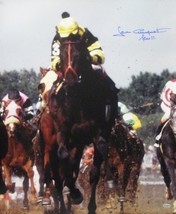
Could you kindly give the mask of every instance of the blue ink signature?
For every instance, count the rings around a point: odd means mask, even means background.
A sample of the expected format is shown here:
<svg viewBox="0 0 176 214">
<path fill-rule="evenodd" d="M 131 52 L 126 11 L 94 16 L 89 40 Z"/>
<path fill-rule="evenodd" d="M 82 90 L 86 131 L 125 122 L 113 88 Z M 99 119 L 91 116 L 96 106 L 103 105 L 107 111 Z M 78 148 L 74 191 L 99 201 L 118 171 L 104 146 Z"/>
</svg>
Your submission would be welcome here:
<svg viewBox="0 0 176 214">
<path fill-rule="evenodd" d="M 164 33 L 171 29 L 172 28 L 158 28 L 151 30 L 146 30 L 142 28 L 141 29 L 137 29 L 132 31 L 126 30 L 122 30 L 122 29 L 119 25 L 118 29 L 118 33 L 113 35 L 113 36 L 117 36 L 124 37 L 128 34 L 136 34 L 140 36 L 138 39 L 139 41 L 143 40 L 142 41 L 152 40 L 156 39 L 156 35 L 162 33 Z"/>
</svg>

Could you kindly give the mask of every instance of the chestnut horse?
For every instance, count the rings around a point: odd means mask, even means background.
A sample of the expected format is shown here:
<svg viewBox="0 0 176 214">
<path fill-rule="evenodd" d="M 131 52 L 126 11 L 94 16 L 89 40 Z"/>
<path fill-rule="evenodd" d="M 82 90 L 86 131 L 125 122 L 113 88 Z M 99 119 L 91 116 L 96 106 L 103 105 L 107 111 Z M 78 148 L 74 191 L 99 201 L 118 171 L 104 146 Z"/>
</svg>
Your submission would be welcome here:
<svg viewBox="0 0 176 214">
<path fill-rule="evenodd" d="M 171 110 L 171 112 L 169 120 L 164 123 L 162 130 L 162 135 L 160 139 L 159 140 L 160 147 L 156 148 L 157 155 L 161 168 L 161 172 L 164 178 L 164 181 L 166 185 L 167 189 L 167 199 L 174 199 L 173 206 L 173 213 L 175 214 L 176 212 L 176 105 L 174 105 Z"/>
<path fill-rule="evenodd" d="M 5 123 L 8 135 L 8 150 L 6 156 L 3 158 L 2 163 L 4 170 L 4 175 L 8 190 L 11 192 L 15 192 L 15 185 L 12 181 L 12 176 L 15 175 L 20 177 L 24 177 L 23 186 L 24 195 L 23 206 L 24 210 L 29 208 L 28 198 L 29 180 L 30 178 L 31 190 L 31 201 L 34 202 L 36 201 L 36 190 L 34 184 L 34 173 L 33 168 L 34 160 L 34 156 L 32 148 L 32 143 L 33 131 L 28 125 L 23 122 L 23 112 L 21 108 L 18 104 L 12 101 L 7 107 L 5 111 L 5 116 L 4 123 Z"/>
<path fill-rule="evenodd" d="M 48 162 L 48 157 L 47 146 L 45 149 L 45 145 L 53 144 L 56 140 L 56 135 L 57 131 L 56 130 L 53 122 L 53 118 L 52 118 L 48 108 L 48 100 L 49 92 L 53 84 L 57 79 L 58 75 L 53 71 L 52 70 L 40 67 L 40 69 L 41 79 L 38 87 L 38 91 L 41 97 L 41 101 L 37 105 L 39 106 L 40 112 L 34 119 L 33 123 L 34 123 L 38 126 L 38 130 L 36 135 L 34 139 L 33 139 L 35 158 L 35 163 L 37 170 L 39 174 L 39 183 L 40 185 L 38 201 L 42 203 L 42 205 L 51 205 L 51 196 L 52 196 L 55 203 L 55 209 L 58 209 L 58 204 L 57 195 L 53 184 L 53 180 L 51 175 L 50 172 L 46 166 Z"/>
<path fill-rule="evenodd" d="M 61 206 L 60 211 L 62 213 L 66 213 L 66 208 L 64 202 L 63 191 L 64 185 L 69 188 L 72 203 L 81 203 L 83 199 L 82 194 L 75 184 L 78 176 L 80 163 L 83 154 L 84 148 L 87 145 L 94 144 L 94 158 L 92 167 L 90 171 L 90 180 L 91 196 L 88 207 L 88 214 L 95 214 L 96 208 L 96 187 L 98 183 L 100 174 L 100 168 L 103 161 L 107 164 L 107 175 L 110 176 L 107 163 L 108 157 L 108 142 L 113 124 L 116 116 L 117 100 L 117 93 L 115 85 L 109 77 L 102 71 L 97 72 L 92 68 L 87 50 L 84 47 L 81 39 L 77 41 L 63 41 L 60 48 L 61 52 L 61 68 L 62 78 L 59 78 L 54 84 L 50 92 L 48 102 L 48 106 L 45 111 L 49 119 L 44 121 L 41 120 L 40 125 L 45 126 L 45 130 L 43 129 L 42 134 L 48 136 L 47 131 L 52 137 L 49 141 L 45 141 L 45 153 L 44 157 L 45 167 L 45 173 L 51 174 L 58 192 Z M 107 85 L 109 82 L 113 83 L 113 89 L 108 88 Z M 48 175 L 47 178 L 52 179 Z"/>
</svg>

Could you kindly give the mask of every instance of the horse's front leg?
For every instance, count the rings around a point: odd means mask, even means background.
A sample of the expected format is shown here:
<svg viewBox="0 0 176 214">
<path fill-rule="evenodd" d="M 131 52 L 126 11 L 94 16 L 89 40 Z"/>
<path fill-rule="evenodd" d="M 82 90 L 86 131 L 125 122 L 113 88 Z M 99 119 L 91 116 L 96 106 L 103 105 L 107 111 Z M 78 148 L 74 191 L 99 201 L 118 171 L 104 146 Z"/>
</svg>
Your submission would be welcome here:
<svg viewBox="0 0 176 214">
<path fill-rule="evenodd" d="M 130 171 L 129 175 L 128 182 L 126 190 L 128 194 L 128 198 L 131 203 L 134 204 L 135 202 L 135 198 L 138 185 L 138 180 L 140 172 L 140 164 L 139 164 L 134 161 L 132 161 L 132 163 L 130 165 Z"/>
<path fill-rule="evenodd" d="M 11 167 L 5 164 L 3 165 L 4 169 L 4 175 L 7 187 L 10 192 L 13 193 L 15 192 L 15 185 L 16 184 L 12 183 L 11 174 Z"/>
<path fill-rule="evenodd" d="M 156 153 L 157 153 L 157 157 L 160 164 L 161 172 L 161 173 L 163 176 L 166 187 L 166 198 L 167 200 L 171 200 L 173 197 L 173 195 L 171 189 L 171 181 L 169 173 L 164 160 L 163 155 L 160 150 L 160 148 L 157 148 Z"/>
<path fill-rule="evenodd" d="M 173 207 L 173 212 L 171 213 L 176 214 L 176 174 L 175 165 L 174 161 L 168 161 L 170 160 L 166 161 L 166 164 L 170 175 L 172 186 L 173 200 L 174 198 Z"/>
<path fill-rule="evenodd" d="M 34 171 L 32 167 L 32 162 L 30 159 L 25 165 L 24 167 L 23 167 L 26 172 L 29 179 L 30 179 L 31 191 L 31 201 L 34 203 L 37 201 L 36 190 L 34 183 Z"/>
<path fill-rule="evenodd" d="M 100 176 L 100 167 L 96 167 L 95 165 L 92 165 L 90 171 L 90 176 L 89 180 L 90 184 L 91 192 L 90 198 L 88 206 L 88 214 L 95 214 L 96 208 L 97 208 L 96 203 L 96 189 Z"/>
<path fill-rule="evenodd" d="M 0 165 L 0 194 L 5 194 L 7 190 L 7 188 L 5 184 L 5 182 L 3 176 L 2 168 Z"/>
<path fill-rule="evenodd" d="M 38 160 L 43 158 L 39 157 L 38 157 L 39 159 L 37 160 L 36 161 L 36 167 L 39 177 L 39 187 L 38 198 L 37 202 L 40 203 L 42 202 L 44 195 L 44 169 L 42 161 L 40 160 Z"/>
<path fill-rule="evenodd" d="M 23 208 L 24 210 L 28 210 L 29 208 L 28 196 L 29 184 L 29 179 L 28 175 L 25 175 L 23 182 L 23 187 L 24 195 L 23 204 Z"/>
<path fill-rule="evenodd" d="M 94 146 L 95 150 L 94 151 L 94 156 L 93 165 L 91 167 L 90 172 L 90 176 L 89 180 L 90 184 L 91 192 L 90 198 L 88 206 L 88 214 L 94 214 L 97 212 L 95 212 L 97 207 L 96 204 L 96 191 L 97 185 L 99 181 L 100 177 L 100 171 L 101 165 L 103 161 L 103 158 L 100 152 L 98 151 L 96 146 Z"/>
</svg>

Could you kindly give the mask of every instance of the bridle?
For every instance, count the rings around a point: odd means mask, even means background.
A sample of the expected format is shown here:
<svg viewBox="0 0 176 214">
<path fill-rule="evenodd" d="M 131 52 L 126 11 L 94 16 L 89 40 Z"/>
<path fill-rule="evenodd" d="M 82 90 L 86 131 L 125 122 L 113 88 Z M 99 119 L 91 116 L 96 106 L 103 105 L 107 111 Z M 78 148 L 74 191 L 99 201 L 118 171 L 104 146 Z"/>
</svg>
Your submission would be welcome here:
<svg viewBox="0 0 176 214">
<path fill-rule="evenodd" d="M 68 46 L 67 57 L 68 55 L 68 60 L 66 70 L 65 69 L 63 76 L 64 74 L 64 79 L 66 79 L 67 75 L 70 71 L 73 73 L 77 80 L 79 79 L 78 75 L 75 69 L 72 65 L 71 60 L 71 50 L 72 46 L 71 48 L 72 44 L 74 44 L 79 42 L 81 41 L 75 41 L 77 42 L 73 41 L 75 42 L 71 41 L 65 41 L 67 42 L 62 42 L 62 45 L 66 45 Z"/>
</svg>

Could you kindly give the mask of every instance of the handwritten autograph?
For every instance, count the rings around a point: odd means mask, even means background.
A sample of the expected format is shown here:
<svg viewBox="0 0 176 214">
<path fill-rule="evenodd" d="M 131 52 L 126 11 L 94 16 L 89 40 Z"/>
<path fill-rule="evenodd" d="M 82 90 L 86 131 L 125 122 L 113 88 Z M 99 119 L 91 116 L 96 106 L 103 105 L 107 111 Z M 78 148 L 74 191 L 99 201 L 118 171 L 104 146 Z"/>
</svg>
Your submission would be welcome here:
<svg viewBox="0 0 176 214">
<path fill-rule="evenodd" d="M 139 35 L 138 40 L 141 41 L 145 41 L 152 40 L 156 39 L 156 35 L 159 34 L 164 33 L 171 29 L 172 28 L 156 28 L 151 30 L 147 30 L 142 28 L 140 29 L 136 29 L 132 31 L 126 30 L 122 30 L 122 29 L 119 25 L 117 34 L 112 35 L 115 36 L 117 36 L 124 37 L 128 35 L 129 34 L 135 34 Z"/>
</svg>

